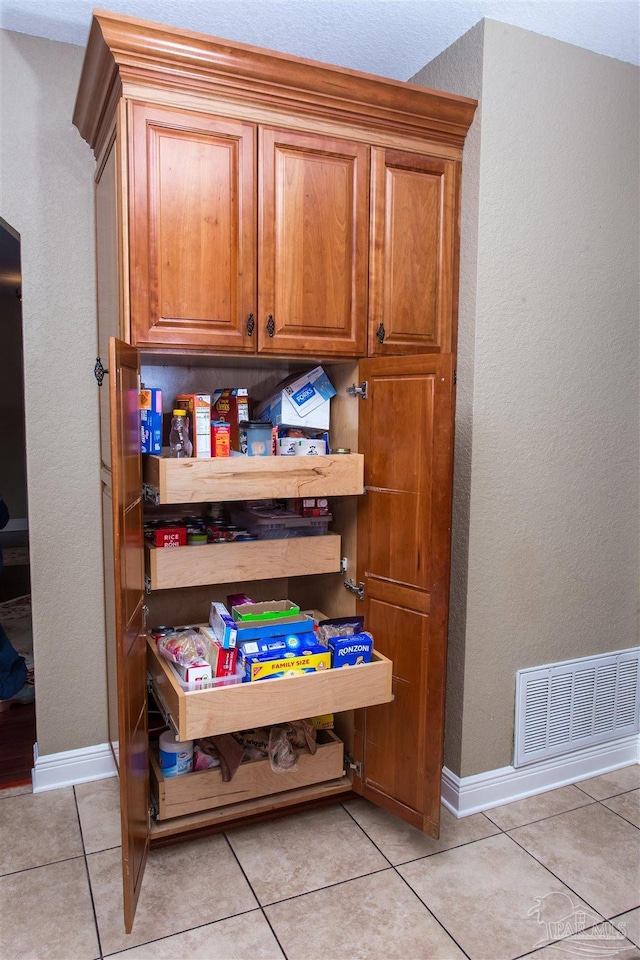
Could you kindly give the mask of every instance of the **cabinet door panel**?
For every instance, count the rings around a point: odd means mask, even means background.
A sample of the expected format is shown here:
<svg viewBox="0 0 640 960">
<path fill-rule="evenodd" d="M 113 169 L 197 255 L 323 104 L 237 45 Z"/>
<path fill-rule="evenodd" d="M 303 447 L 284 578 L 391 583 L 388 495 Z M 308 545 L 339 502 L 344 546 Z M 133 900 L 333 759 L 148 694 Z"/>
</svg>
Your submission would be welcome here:
<svg viewBox="0 0 640 960">
<path fill-rule="evenodd" d="M 255 313 L 255 130 L 251 124 L 134 104 L 130 113 L 131 216 L 131 292 L 132 340 L 138 345 L 170 345 L 253 352 L 255 339 L 246 328 L 249 316 Z"/>
<path fill-rule="evenodd" d="M 368 382 L 367 399 L 360 406 L 359 447 L 365 458 L 366 493 L 358 510 L 358 580 L 364 583 L 365 597 L 359 606 L 378 649 L 393 662 L 393 703 L 368 708 L 360 715 L 357 741 L 362 743 L 363 773 L 357 786 L 365 796 L 433 836 L 438 834 L 441 786 L 450 542 L 453 412 L 453 359 L 449 354 L 368 360 L 360 364 L 360 376 Z"/>
<path fill-rule="evenodd" d="M 321 356 L 356 356 L 365 353 L 369 147 L 356 142 L 266 128 L 259 130 L 259 351 L 266 353 L 309 353 Z"/>
<path fill-rule="evenodd" d="M 455 228 L 456 224 L 457 162 L 382 148 L 372 148 L 372 209 L 369 328 L 368 333 L 369 356 L 429 352 L 449 352 L 453 350 L 453 303 L 456 266 Z"/>
<path fill-rule="evenodd" d="M 149 847 L 148 828 L 149 777 L 146 696 L 146 634 L 143 611 L 143 549 L 141 491 L 142 487 L 138 401 L 139 379 L 138 350 L 112 338 L 109 344 L 109 378 L 112 478 L 113 534 L 113 595 L 115 603 L 115 617 L 106 621 L 113 623 L 114 634 L 106 639 L 115 650 L 118 696 L 118 766 L 120 782 L 123 886 L 125 925 L 127 932 L 131 931 Z"/>
</svg>

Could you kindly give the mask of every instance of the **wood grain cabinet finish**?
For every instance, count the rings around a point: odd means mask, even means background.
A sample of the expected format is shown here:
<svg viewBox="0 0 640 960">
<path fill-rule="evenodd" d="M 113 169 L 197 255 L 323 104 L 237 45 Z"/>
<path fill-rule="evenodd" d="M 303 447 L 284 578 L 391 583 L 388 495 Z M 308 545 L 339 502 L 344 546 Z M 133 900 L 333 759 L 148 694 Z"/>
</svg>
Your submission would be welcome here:
<svg viewBox="0 0 640 960">
<path fill-rule="evenodd" d="M 133 103 L 130 112 L 131 341 L 138 346 L 200 347 L 235 353 L 310 354 L 325 356 L 355 356 L 364 354 L 366 336 L 369 149 L 365 144 L 329 137 L 261 127 L 256 124 Z"/>
<path fill-rule="evenodd" d="M 129 115 L 130 211 L 131 342 L 138 346 L 193 347 L 232 351 L 236 353 L 254 352 L 255 334 L 251 321 L 256 305 L 256 240 L 255 173 L 256 133 L 254 124 L 132 102 Z"/>
<path fill-rule="evenodd" d="M 457 164 L 452 161 L 419 153 L 372 147 L 372 205 L 368 342 L 368 356 L 377 356 L 437 352 L 450 353 L 455 349 L 454 337 L 456 268 L 456 240 Z"/>
<path fill-rule="evenodd" d="M 103 400 L 101 418 L 110 728 L 120 772 L 125 929 L 131 931 L 149 846 L 359 793 L 434 837 L 439 829 L 450 546 L 456 319 L 458 201 L 463 142 L 477 104 L 472 100 L 111 13 L 95 11 L 73 121 L 96 154 L 99 342 L 102 353 L 109 338 L 109 417 Z M 145 477 L 169 504 L 268 497 L 359 496 L 359 504 L 337 504 L 343 539 L 353 553 L 345 567 L 355 595 L 336 568 L 342 553 L 326 536 L 327 555 L 291 572 L 281 569 L 289 551 L 255 543 L 254 573 L 283 576 L 306 597 L 305 606 L 333 614 L 363 612 L 378 651 L 372 664 L 221 692 L 183 692 L 157 657 L 147 655 L 137 388 L 141 354 L 161 353 L 163 363 L 181 353 L 228 357 L 301 358 L 312 363 L 353 358 L 361 398 L 349 394 L 344 363 L 332 366 L 339 392 L 332 402 L 332 446 L 353 446 L 357 435 L 358 454 L 322 457 L 323 463 L 256 463 L 220 465 L 213 473 L 205 461 L 190 461 L 178 474 L 157 458 L 148 458 Z M 185 815 L 159 823 L 148 817 L 149 747 L 146 725 L 146 669 L 153 673 L 159 697 L 186 737 L 335 710 L 338 732 L 350 755 L 344 773 L 265 796 L 256 782 L 238 800 L 209 810 L 186 788 Z M 245 557 L 236 556 L 218 576 L 219 556 L 211 551 L 190 583 L 245 575 Z M 155 570 L 154 577 L 165 588 L 184 583 L 173 571 Z"/>
<path fill-rule="evenodd" d="M 367 291 L 368 197 L 369 148 L 364 143 L 270 128 L 260 130 L 259 175 L 260 193 L 259 250 L 259 352 L 274 354 L 299 353 L 320 356 L 362 356 L 365 352 Z"/>
</svg>

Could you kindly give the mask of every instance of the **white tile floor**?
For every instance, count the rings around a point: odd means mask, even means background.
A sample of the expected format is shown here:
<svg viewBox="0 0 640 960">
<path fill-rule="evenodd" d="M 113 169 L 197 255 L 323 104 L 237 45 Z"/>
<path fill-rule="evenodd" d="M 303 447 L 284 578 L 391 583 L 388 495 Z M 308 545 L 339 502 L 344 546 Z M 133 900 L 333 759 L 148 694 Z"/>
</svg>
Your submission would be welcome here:
<svg viewBox="0 0 640 960">
<path fill-rule="evenodd" d="M 151 852 L 132 935 L 123 933 L 117 780 L 105 780 L 33 796 L 28 789 L 0 791 L 0 960 L 96 960 L 107 957 L 135 960 L 256 960 L 285 957 L 289 960 L 501 960 L 527 956 L 542 960 L 640 960 L 640 766 L 633 766 L 458 821 L 443 809 L 441 839 L 435 842 L 363 800 L 351 801 Z"/>
</svg>

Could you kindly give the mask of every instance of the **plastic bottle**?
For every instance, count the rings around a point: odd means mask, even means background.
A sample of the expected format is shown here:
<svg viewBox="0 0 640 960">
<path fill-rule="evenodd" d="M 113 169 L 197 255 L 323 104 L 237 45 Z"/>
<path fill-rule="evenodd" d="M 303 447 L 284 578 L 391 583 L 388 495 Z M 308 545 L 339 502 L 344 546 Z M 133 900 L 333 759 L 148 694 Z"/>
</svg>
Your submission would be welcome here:
<svg viewBox="0 0 640 960">
<path fill-rule="evenodd" d="M 174 409 L 169 439 L 170 451 L 170 457 L 177 458 L 187 458 L 192 456 L 192 443 L 189 437 L 189 427 L 186 415 L 186 411 L 182 409 Z"/>
<path fill-rule="evenodd" d="M 193 740 L 178 742 L 170 731 L 164 731 L 159 738 L 159 763 L 164 777 L 174 777 L 193 770 Z"/>
</svg>

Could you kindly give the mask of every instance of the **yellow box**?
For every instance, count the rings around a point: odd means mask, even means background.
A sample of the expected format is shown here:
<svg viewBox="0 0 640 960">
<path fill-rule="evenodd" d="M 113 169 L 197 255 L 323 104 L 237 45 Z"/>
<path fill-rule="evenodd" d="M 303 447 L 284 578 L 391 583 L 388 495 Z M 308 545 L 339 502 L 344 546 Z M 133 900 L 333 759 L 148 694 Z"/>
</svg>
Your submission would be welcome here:
<svg viewBox="0 0 640 960">
<path fill-rule="evenodd" d="M 309 718 L 309 721 L 314 728 L 319 731 L 322 730 L 329 730 L 334 728 L 334 714 L 330 713 Z"/>
<path fill-rule="evenodd" d="M 323 653 L 311 653 L 302 656 L 268 660 L 260 660 L 259 655 L 255 657 L 248 657 L 245 662 L 245 675 L 247 680 L 256 681 L 268 678 L 294 676 L 304 673 L 309 673 L 331 668 L 331 654 L 329 650 Z"/>
</svg>

